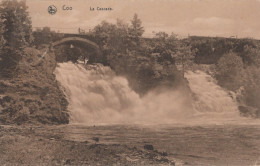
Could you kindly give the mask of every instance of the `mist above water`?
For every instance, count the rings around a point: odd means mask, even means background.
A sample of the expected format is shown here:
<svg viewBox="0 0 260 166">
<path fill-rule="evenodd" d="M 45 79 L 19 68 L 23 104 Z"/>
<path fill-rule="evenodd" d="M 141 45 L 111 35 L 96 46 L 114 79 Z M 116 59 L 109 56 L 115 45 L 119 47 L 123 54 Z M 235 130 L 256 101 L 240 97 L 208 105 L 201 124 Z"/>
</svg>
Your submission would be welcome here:
<svg viewBox="0 0 260 166">
<path fill-rule="evenodd" d="M 183 91 L 166 89 L 152 91 L 141 97 L 129 87 L 127 79 L 116 75 L 109 67 L 105 67 L 101 64 L 85 66 L 81 64 L 74 64 L 69 62 L 59 64 L 55 72 L 57 80 L 61 83 L 69 100 L 69 108 L 71 115 L 71 123 L 98 124 L 161 124 L 182 123 L 186 124 L 191 123 L 206 123 L 230 120 L 240 120 L 239 114 L 237 108 L 236 102 L 220 87 L 213 82 L 211 77 L 205 73 L 201 72 L 188 72 L 185 77 L 188 79 L 191 90 L 194 94 L 196 100 L 192 101 Z"/>
<path fill-rule="evenodd" d="M 71 113 L 71 122 L 92 124 L 103 123 L 149 123 L 170 123 L 180 119 L 184 119 L 191 115 L 192 109 L 189 105 L 189 101 L 184 97 L 186 96 L 179 91 L 164 90 L 151 92 L 141 98 L 138 94 L 129 87 L 127 79 L 116 75 L 109 67 L 105 67 L 101 65 L 91 65 L 87 66 L 87 70 L 82 64 L 62 63 L 57 68 L 55 72 L 57 79 L 62 85 L 66 89 L 66 93 L 69 99 L 69 109 Z"/>
</svg>

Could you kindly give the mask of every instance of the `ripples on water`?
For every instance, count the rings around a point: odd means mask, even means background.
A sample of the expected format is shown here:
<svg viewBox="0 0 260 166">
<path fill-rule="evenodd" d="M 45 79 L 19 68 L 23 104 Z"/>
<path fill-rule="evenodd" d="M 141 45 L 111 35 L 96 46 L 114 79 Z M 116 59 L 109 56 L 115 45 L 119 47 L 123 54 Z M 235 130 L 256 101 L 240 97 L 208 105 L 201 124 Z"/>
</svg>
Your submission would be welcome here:
<svg viewBox="0 0 260 166">
<path fill-rule="evenodd" d="M 198 126 L 166 125 L 109 125 L 95 126 L 77 125 L 60 126 L 49 127 L 48 132 L 63 134 L 64 139 L 82 142 L 87 141 L 91 141 L 93 137 L 99 137 L 99 144 L 124 144 L 143 148 L 144 144 L 152 144 L 156 150 L 168 152 L 168 157 L 176 158 L 191 165 L 215 165 L 248 166 L 253 165 L 258 162 L 260 155 L 260 130 L 259 126 L 253 125 L 208 125 Z M 39 130 L 47 130 L 38 128 L 37 132 L 42 132 Z"/>
</svg>

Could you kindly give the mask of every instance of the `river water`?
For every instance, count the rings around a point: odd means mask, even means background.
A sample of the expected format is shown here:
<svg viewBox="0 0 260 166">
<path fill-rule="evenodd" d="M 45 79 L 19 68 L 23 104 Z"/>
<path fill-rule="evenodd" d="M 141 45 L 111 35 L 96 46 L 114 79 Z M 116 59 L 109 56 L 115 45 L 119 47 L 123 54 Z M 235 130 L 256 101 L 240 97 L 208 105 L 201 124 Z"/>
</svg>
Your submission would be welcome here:
<svg viewBox="0 0 260 166">
<path fill-rule="evenodd" d="M 71 116 L 71 123 L 60 130 L 55 132 L 65 132 L 67 139 L 82 141 L 87 140 L 93 137 L 99 137 L 101 143 L 110 144 L 110 143 L 129 144 L 135 146 L 142 146 L 147 143 L 151 144 L 157 149 L 161 151 L 165 151 L 171 156 L 181 160 L 188 165 L 257 165 L 260 158 L 260 121 L 246 118 L 240 117 L 237 108 L 237 104 L 229 93 L 217 85 L 212 77 L 201 71 L 191 72 L 187 72 L 185 76 L 189 82 L 189 84 L 194 96 L 192 101 L 179 91 L 163 90 L 159 92 L 151 92 L 142 98 L 130 88 L 126 79 L 118 76 L 108 67 L 100 65 L 90 65 L 86 67 L 80 64 L 67 63 L 63 63 L 58 65 L 55 72 L 57 79 L 61 84 L 69 100 L 69 108 Z"/>
</svg>

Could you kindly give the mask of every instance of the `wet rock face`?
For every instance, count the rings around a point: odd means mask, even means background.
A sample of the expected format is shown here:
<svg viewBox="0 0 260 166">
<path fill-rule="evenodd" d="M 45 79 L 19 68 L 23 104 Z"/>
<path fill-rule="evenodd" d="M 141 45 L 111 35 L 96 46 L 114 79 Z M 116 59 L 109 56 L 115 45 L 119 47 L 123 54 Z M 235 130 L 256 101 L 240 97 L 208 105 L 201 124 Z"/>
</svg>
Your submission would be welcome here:
<svg viewBox="0 0 260 166">
<path fill-rule="evenodd" d="M 32 123 L 55 124 L 65 124 L 69 122 L 69 117 L 67 109 L 68 103 L 62 91 L 59 87 L 58 83 L 53 72 L 56 66 L 55 55 L 44 50 L 38 50 L 31 48 L 27 48 L 23 57 L 17 68 L 17 76 L 12 78 L 6 79 L 0 79 L 0 123 L 5 124 L 15 124 Z"/>
<path fill-rule="evenodd" d="M 246 117 L 256 118 L 260 118 L 260 111 L 259 109 L 248 106 L 239 106 L 238 108 L 240 112 L 240 115 Z"/>
</svg>

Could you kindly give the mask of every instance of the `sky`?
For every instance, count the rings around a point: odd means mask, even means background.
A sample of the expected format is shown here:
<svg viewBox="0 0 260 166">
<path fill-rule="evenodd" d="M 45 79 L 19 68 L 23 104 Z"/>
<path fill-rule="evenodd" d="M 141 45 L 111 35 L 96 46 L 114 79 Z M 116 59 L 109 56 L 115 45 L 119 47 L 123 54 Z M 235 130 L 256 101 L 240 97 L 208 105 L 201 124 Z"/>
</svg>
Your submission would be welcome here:
<svg viewBox="0 0 260 166">
<path fill-rule="evenodd" d="M 130 21 L 133 17 L 134 13 L 137 13 L 139 18 L 142 20 L 142 24 L 145 28 L 145 32 L 144 36 L 152 36 L 153 32 L 164 31 L 168 33 L 174 33 L 180 36 L 196 35 L 199 36 L 212 36 L 225 37 L 236 36 L 239 38 L 249 37 L 253 38 L 260 39 L 260 0 L 27 0 L 28 9 L 32 20 L 33 27 L 43 27 L 47 26 L 52 27 L 52 30 L 71 33 L 77 33 L 78 28 L 84 29 L 87 31 L 95 26 L 104 20 L 115 24 L 117 18 L 122 20 L 130 24 Z M 109 7 L 113 9 L 112 11 L 90 11 L 90 7 L 96 8 L 99 7 Z M 56 6 L 58 10 L 56 14 L 50 15 L 46 9 L 51 5 Z M 72 10 L 62 10 L 63 5 L 70 7 L 72 7 Z"/>
</svg>

